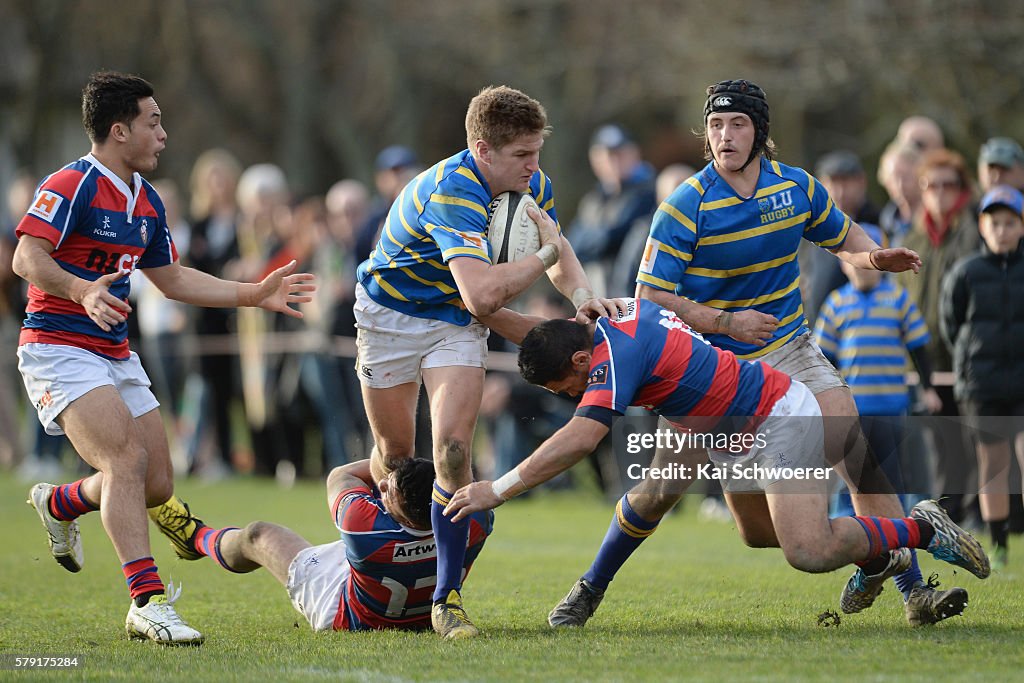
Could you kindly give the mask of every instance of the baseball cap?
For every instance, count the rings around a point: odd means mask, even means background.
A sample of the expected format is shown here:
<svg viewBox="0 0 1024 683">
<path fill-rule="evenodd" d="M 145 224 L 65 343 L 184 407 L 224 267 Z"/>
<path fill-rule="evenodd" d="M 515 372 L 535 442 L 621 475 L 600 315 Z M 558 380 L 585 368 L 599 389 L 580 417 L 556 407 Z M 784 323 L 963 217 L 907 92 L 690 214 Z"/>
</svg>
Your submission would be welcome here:
<svg viewBox="0 0 1024 683">
<path fill-rule="evenodd" d="M 377 170 L 381 171 L 415 166 L 419 163 L 417 154 L 410 148 L 402 145 L 394 145 L 385 148 L 377 155 L 375 165 Z"/>
<path fill-rule="evenodd" d="M 994 137 L 985 142 L 980 149 L 979 162 L 986 165 L 992 164 L 1010 168 L 1019 164 L 1024 164 L 1024 149 L 1013 139 L 1006 137 Z"/>
<path fill-rule="evenodd" d="M 616 124 L 609 124 L 601 127 L 595 132 L 591 140 L 591 146 L 598 146 L 610 149 L 617 149 L 633 142 L 632 138 L 625 129 Z"/>
<path fill-rule="evenodd" d="M 819 177 L 843 177 L 864 175 L 864 170 L 859 158 L 854 152 L 847 150 L 837 150 L 823 155 L 818 161 L 815 168 L 815 175 Z"/>
<path fill-rule="evenodd" d="M 1018 215 L 1024 217 L 1024 196 L 1016 189 L 1012 187 L 1004 185 L 999 185 L 988 191 L 983 197 L 979 206 L 979 212 L 983 213 L 991 209 L 999 207 L 1004 207 L 1008 208 Z"/>
</svg>

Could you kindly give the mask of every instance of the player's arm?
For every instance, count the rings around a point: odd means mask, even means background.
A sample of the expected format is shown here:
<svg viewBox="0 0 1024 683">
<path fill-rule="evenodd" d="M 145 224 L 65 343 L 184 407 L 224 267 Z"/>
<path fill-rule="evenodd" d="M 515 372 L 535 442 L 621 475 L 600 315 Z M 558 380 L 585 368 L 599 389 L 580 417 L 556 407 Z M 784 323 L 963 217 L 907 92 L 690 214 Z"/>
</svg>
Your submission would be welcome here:
<svg viewBox="0 0 1024 683">
<path fill-rule="evenodd" d="M 493 331 L 514 344 L 520 345 L 527 334 L 535 327 L 548 320 L 542 317 L 522 314 L 507 308 L 502 308 L 491 315 L 478 318 L 479 321 Z"/>
<path fill-rule="evenodd" d="M 594 295 L 591 285 L 573 249 L 567 239 L 560 235 L 561 246 L 559 262 L 547 271 L 549 279 L 559 292 L 572 302 L 577 311 L 576 320 L 581 324 L 587 324 L 602 316 L 613 318 L 626 311 L 625 303 L 620 299 L 599 298 Z M 544 213 L 545 218 L 551 218 Z"/>
<path fill-rule="evenodd" d="M 727 335 L 739 341 L 763 347 L 777 329 L 779 322 L 774 316 L 751 309 L 733 312 L 714 308 L 703 305 L 669 291 L 656 288 L 643 283 L 637 283 L 636 297 L 650 300 L 667 309 L 672 311 L 697 332 Z"/>
<path fill-rule="evenodd" d="M 922 263 L 919 255 L 912 250 L 902 247 L 883 249 L 855 222 L 851 222 L 848 233 L 841 246 L 833 251 L 839 258 L 859 268 L 893 272 L 900 272 L 911 270 L 918 273 Z"/>
<path fill-rule="evenodd" d="M 610 429 L 605 424 L 587 417 L 576 416 L 542 444 L 537 450 L 515 468 L 494 482 L 488 481 L 475 482 L 459 489 L 444 510 L 445 516 L 454 514 L 453 521 L 458 521 L 475 512 L 495 508 L 507 500 L 554 477 L 567 470 L 594 450 Z"/>
<path fill-rule="evenodd" d="M 295 260 L 275 270 L 258 283 L 244 283 L 222 279 L 183 265 L 176 261 L 168 265 L 142 270 L 146 275 L 165 296 L 171 299 L 198 306 L 223 308 L 249 306 L 282 313 L 294 317 L 301 318 L 303 314 L 290 305 L 309 302 L 316 287 L 312 282 L 314 275 L 306 273 L 292 273 L 296 265 Z"/>
<path fill-rule="evenodd" d="M 327 489 L 328 505 L 332 505 L 337 499 L 341 492 L 357 488 L 366 488 L 373 489 L 374 483 L 371 476 L 369 459 L 365 459 L 334 468 L 327 477 Z"/>
<path fill-rule="evenodd" d="M 91 319 L 104 331 L 109 332 L 113 326 L 125 321 L 131 309 L 129 304 L 110 294 L 109 287 L 117 280 L 126 276 L 122 273 L 116 272 L 105 275 L 94 281 L 85 280 L 61 268 L 51 255 L 55 247 L 48 240 L 22 234 L 14 251 L 12 267 L 16 274 L 48 294 L 72 301 L 82 306 Z"/>
</svg>

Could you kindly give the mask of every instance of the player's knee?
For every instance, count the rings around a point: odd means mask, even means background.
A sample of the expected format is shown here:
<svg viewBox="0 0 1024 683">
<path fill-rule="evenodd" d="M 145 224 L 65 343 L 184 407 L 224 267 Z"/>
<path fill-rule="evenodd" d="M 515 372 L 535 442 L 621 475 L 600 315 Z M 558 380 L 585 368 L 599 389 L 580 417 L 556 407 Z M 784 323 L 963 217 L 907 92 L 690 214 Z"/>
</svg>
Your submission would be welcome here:
<svg viewBox="0 0 1024 683">
<path fill-rule="evenodd" d="M 452 438 L 446 438 L 441 441 L 435 462 L 439 477 L 443 477 L 449 480 L 457 479 L 470 470 L 470 452 L 469 445 L 460 439 Z"/>
<path fill-rule="evenodd" d="M 268 522 L 260 521 L 256 521 L 248 524 L 243 530 L 243 538 L 245 543 L 251 547 L 255 547 L 266 541 L 272 532 L 276 525 Z"/>
<path fill-rule="evenodd" d="M 787 561 L 791 566 L 798 570 L 811 573 L 819 573 L 829 571 L 836 568 L 830 559 L 826 548 L 810 539 L 797 541 L 787 542 L 782 548 Z"/>
<path fill-rule="evenodd" d="M 770 534 L 760 529 L 745 527 L 741 525 L 738 529 L 739 534 L 746 546 L 753 548 L 769 548 L 779 546 L 774 534 Z"/>
<path fill-rule="evenodd" d="M 146 494 L 146 504 L 147 508 L 156 507 L 161 505 L 169 500 L 173 494 L 173 481 L 165 477 L 160 477 L 156 478 L 151 478 L 147 481 Z"/>
</svg>

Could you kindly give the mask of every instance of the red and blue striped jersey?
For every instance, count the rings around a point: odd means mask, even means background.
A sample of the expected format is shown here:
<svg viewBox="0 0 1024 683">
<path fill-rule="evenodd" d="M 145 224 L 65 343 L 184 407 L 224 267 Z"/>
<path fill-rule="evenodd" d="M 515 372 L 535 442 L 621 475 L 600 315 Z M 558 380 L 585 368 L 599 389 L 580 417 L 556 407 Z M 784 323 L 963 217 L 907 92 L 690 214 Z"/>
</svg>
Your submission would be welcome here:
<svg viewBox="0 0 1024 683">
<path fill-rule="evenodd" d="M 125 274 L 110 287 L 111 295 L 127 301 L 130 289 L 129 276 L 133 269 L 166 266 L 177 260 L 177 253 L 167 226 L 164 206 L 152 186 L 136 172 L 131 188 L 90 154 L 45 178 L 38 188 L 29 210 L 16 228 L 17 237 L 27 235 L 49 241 L 55 247 L 51 255 L 60 267 L 78 277 L 94 282 L 103 275 L 119 271 Z M 82 306 L 29 285 L 26 313 L 19 344 L 34 342 L 75 346 L 108 358 L 121 360 L 129 358 L 127 321 L 104 333 L 88 316 Z"/>
<path fill-rule="evenodd" d="M 436 582 L 437 561 L 436 544 L 432 531 L 415 530 L 401 525 L 387 513 L 381 500 L 366 486 L 343 491 L 335 503 L 335 520 L 340 530 L 350 568 L 350 575 L 343 588 L 337 615 L 333 626 L 335 630 L 406 629 L 425 629 L 431 626 L 432 595 Z M 493 528 L 493 511 L 475 512 L 470 519 L 469 538 L 464 562 L 463 577 L 467 574 Z"/>
<path fill-rule="evenodd" d="M 789 389 L 791 377 L 759 362 L 740 360 L 734 354 L 711 345 L 672 312 L 644 299 L 627 299 L 627 312 L 614 320 L 602 318 L 597 321 L 587 388 L 575 413 L 610 425 L 613 416 L 623 414 L 628 406 L 640 406 L 667 417 L 766 417 L 776 402 Z"/>
</svg>

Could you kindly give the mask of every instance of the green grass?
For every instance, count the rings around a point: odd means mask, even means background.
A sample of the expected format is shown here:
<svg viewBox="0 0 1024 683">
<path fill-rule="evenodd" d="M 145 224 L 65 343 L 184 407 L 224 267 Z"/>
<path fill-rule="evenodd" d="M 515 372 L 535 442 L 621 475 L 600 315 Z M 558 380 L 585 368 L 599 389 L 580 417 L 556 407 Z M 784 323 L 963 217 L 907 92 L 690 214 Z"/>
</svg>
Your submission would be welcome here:
<svg viewBox="0 0 1024 683">
<path fill-rule="evenodd" d="M 1018 680 L 1024 665 L 1024 538 L 1011 539 L 1011 567 L 983 581 L 922 556 L 923 572 L 938 572 L 945 585 L 961 584 L 971 592 L 966 615 L 933 627 L 911 629 L 904 621 L 901 602 L 891 584 L 869 612 L 843 617 L 840 627 L 818 627 L 817 615 L 836 606 L 848 571 L 812 576 L 789 568 L 779 551 L 746 549 L 730 525 L 697 522 L 692 498 L 688 510 L 667 519 L 619 574 L 595 618 L 583 631 L 555 632 L 546 626 L 546 614 L 590 563 L 610 520 L 611 507 L 588 494 L 549 494 L 511 503 L 498 510 L 495 530 L 463 591 L 468 609 L 484 635 L 468 642 L 444 643 L 431 633 L 313 633 L 291 606 L 283 588 L 264 571 L 237 577 L 208 562 L 178 562 L 163 539 L 156 537 L 153 550 L 163 578 L 185 582 L 179 612 L 208 637 L 203 648 L 166 648 L 124 639 L 123 620 L 128 604 L 123 578 L 96 513 L 82 519 L 87 565 L 77 576 L 66 573 L 48 554 L 42 529 L 33 511 L 23 503 L 28 486 L 0 475 L 0 653 L 84 654 L 84 666 L 69 675 L 82 680 L 207 680 L 274 681 L 324 679 L 348 681 L 457 680 L 854 680 L 863 681 Z M 179 482 L 178 491 L 209 524 L 228 525 L 263 519 L 288 525 L 317 544 L 333 540 L 321 485 L 306 482 L 284 491 L 270 482 L 242 479 L 206 486 L 190 481 Z M 0 680 L 20 680 L 33 674 L 0 671 Z M 68 675 L 45 671 L 40 678 Z"/>
</svg>

